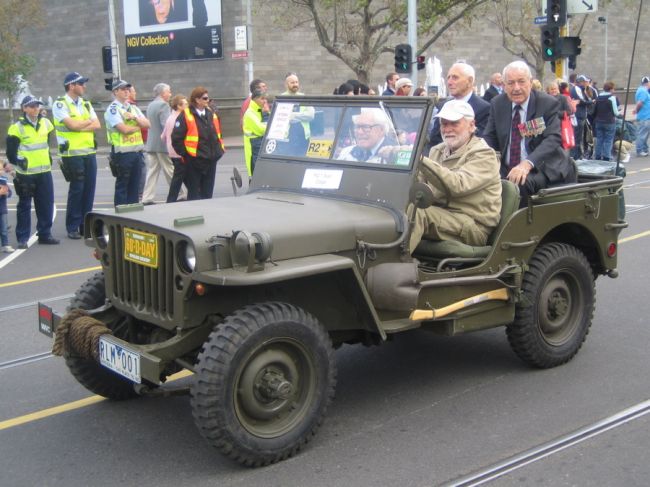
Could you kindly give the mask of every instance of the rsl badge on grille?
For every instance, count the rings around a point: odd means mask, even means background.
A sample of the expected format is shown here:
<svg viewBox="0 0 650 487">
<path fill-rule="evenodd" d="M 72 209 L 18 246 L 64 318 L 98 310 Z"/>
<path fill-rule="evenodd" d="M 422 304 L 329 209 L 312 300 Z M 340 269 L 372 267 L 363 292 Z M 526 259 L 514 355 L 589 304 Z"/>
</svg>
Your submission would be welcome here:
<svg viewBox="0 0 650 487">
<path fill-rule="evenodd" d="M 158 237 L 154 234 L 143 232 L 128 228 L 124 228 L 124 258 L 129 261 L 137 263 L 146 266 L 154 268 L 158 268 Z"/>
</svg>

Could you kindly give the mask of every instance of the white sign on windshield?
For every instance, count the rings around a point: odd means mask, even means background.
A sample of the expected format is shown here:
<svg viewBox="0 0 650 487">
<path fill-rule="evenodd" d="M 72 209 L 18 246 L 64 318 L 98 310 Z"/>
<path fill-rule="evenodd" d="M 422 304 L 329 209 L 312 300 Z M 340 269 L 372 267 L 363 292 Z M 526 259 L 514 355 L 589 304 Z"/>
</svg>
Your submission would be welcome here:
<svg viewBox="0 0 650 487">
<path fill-rule="evenodd" d="M 294 104 L 290 103 L 278 103 L 275 110 L 273 121 L 268 133 L 267 138 L 274 139 L 286 139 L 289 132 L 289 127 L 293 110 Z"/>
<path fill-rule="evenodd" d="M 339 189 L 342 177 L 343 170 L 339 170 L 317 169 L 309 168 L 305 170 L 302 185 L 302 189 Z"/>
</svg>

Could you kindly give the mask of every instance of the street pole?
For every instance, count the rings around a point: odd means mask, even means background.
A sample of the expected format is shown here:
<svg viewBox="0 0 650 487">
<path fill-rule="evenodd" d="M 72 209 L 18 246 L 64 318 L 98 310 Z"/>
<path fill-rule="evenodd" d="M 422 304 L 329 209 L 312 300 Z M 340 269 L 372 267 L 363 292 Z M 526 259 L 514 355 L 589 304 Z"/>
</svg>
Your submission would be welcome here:
<svg viewBox="0 0 650 487">
<path fill-rule="evenodd" d="M 253 81 L 254 77 L 253 54 L 253 34 L 252 11 L 252 0 L 246 0 L 246 21 L 247 43 L 248 59 L 246 64 L 247 68 L 248 86 Z"/>
<path fill-rule="evenodd" d="M 408 42 L 412 47 L 411 72 L 411 80 L 413 84 L 412 90 L 415 90 L 418 86 L 418 75 L 416 59 L 417 51 L 417 0 L 408 0 Z"/>
<path fill-rule="evenodd" d="M 598 17 L 599 23 L 603 24 L 605 28 L 605 32 L 604 63 L 604 71 L 605 73 L 603 83 L 608 80 L 608 58 L 607 54 L 608 48 L 608 26 L 607 17 Z"/>
<path fill-rule="evenodd" d="M 112 61 L 113 75 L 113 79 L 121 79 L 120 70 L 120 66 L 119 51 L 116 38 L 116 29 L 114 9 L 114 0 L 109 0 L 108 4 L 109 26 L 109 31 L 111 51 Z"/>
</svg>

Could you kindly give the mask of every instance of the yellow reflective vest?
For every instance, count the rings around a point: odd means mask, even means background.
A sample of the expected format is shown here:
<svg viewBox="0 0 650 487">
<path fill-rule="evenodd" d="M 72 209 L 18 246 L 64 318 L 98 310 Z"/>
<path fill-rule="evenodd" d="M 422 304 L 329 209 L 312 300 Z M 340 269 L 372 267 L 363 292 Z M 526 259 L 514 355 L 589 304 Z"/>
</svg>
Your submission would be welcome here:
<svg viewBox="0 0 650 487">
<path fill-rule="evenodd" d="M 27 166 L 26 171 L 18 166 L 15 167 L 16 172 L 20 174 L 37 174 L 51 171 L 51 159 L 49 150 L 48 139 L 49 134 L 55 129 L 52 124 L 47 118 L 40 118 L 36 128 L 23 117 L 8 128 L 8 135 L 16 137 L 20 139 L 17 155 L 21 156 L 27 160 Z"/>
<path fill-rule="evenodd" d="M 145 147 L 141 130 L 127 134 L 120 133 L 115 127 L 109 127 L 108 122 L 106 125 L 108 142 L 112 145 L 116 153 L 136 152 L 143 151 Z M 125 125 L 130 126 L 138 127 L 137 120 L 124 120 L 124 113 L 132 113 L 138 116 L 143 116 L 141 111 L 131 103 L 126 110 L 116 103 L 114 101 L 107 110 L 115 108 L 121 116 Z"/>
<path fill-rule="evenodd" d="M 94 131 L 75 131 L 67 128 L 63 122 L 55 119 L 54 124 L 58 140 L 65 139 L 68 143 L 68 149 L 58 154 L 61 156 L 66 157 L 87 155 L 96 153 L 95 140 L 95 136 Z M 57 98 L 56 103 L 61 103 L 65 104 L 72 119 L 82 121 L 91 119 L 91 114 L 88 101 L 83 101 L 81 110 L 79 111 L 76 105 L 70 103 L 65 96 Z"/>
<path fill-rule="evenodd" d="M 245 159 L 248 175 L 252 177 L 252 156 L 251 139 L 261 137 L 265 134 L 267 123 L 262 121 L 262 108 L 255 101 L 251 100 L 249 105 L 243 117 L 243 131 L 244 143 Z"/>
</svg>

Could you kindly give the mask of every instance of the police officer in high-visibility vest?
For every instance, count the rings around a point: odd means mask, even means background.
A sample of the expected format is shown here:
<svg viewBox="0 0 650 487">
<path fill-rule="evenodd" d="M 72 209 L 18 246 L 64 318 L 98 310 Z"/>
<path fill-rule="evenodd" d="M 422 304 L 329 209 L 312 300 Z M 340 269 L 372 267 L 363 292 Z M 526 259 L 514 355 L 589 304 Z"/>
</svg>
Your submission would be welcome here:
<svg viewBox="0 0 650 487">
<path fill-rule="evenodd" d="M 76 72 L 71 72 L 64 79 L 64 87 L 67 93 L 55 101 L 52 111 L 64 176 L 69 185 L 66 214 L 66 228 L 69 239 L 82 239 L 84 216 L 92 210 L 94 199 L 97 169 L 96 156 L 95 130 L 100 129 L 100 123 L 91 103 L 82 98 L 88 78 L 82 76 Z"/>
<path fill-rule="evenodd" d="M 59 244 L 59 240 L 52 236 L 51 229 L 53 221 L 54 201 L 53 181 L 51 171 L 52 159 L 50 155 L 48 140 L 55 129 L 51 122 L 40 114 L 42 102 L 30 95 L 24 97 L 21 103 L 23 114 L 18 121 L 9 127 L 6 145 L 7 149 L 6 153 L 9 160 L 14 166 L 16 173 L 14 180 L 14 186 L 18 196 L 16 234 L 19 249 L 26 249 L 31 231 L 31 201 L 33 197 L 37 221 L 38 244 Z"/>
<path fill-rule="evenodd" d="M 217 161 L 221 158 L 225 151 L 221 134 L 220 122 L 217 116 L 209 107 L 210 100 L 207 89 L 200 86 L 194 88 L 190 96 L 190 106 L 180 113 L 175 123 L 171 138 L 173 148 L 181 157 L 183 163 L 187 164 L 187 170 L 185 176 L 185 183 L 188 189 L 188 200 L 205 199 L 212 198 L 214 187 Z"/>
<path fill-rule="evenodd" d="M 266 105 L 266 101 L 268 96 L 266 92 L 261 90 L 253 90 L 248 107 L 243 116 L 242 123 L 244 142 L 245 161 L 249 177 L 252 176 L 255 166 L 255 162 L 259 153 L 261 142 L 267 127 L 263 111 Z"/>
<path fill-rule="evenodd" d="M 144 144 L 141 129 L 150 127 L 150 123 L 144 114 L 134 105 L 128 102 L 130 86 L 132 85 L 123 80 L 117 80 L 113 82 L 112 89 L 115 99 L 108 107 L 105 113 L 106 130 L 111 149 L 110 163 L 113 174 L 116 178 L 115 187 L 114 206 L 137 203 L 139 198 L 139 185 L 143 158 Z"/>
</svg>

